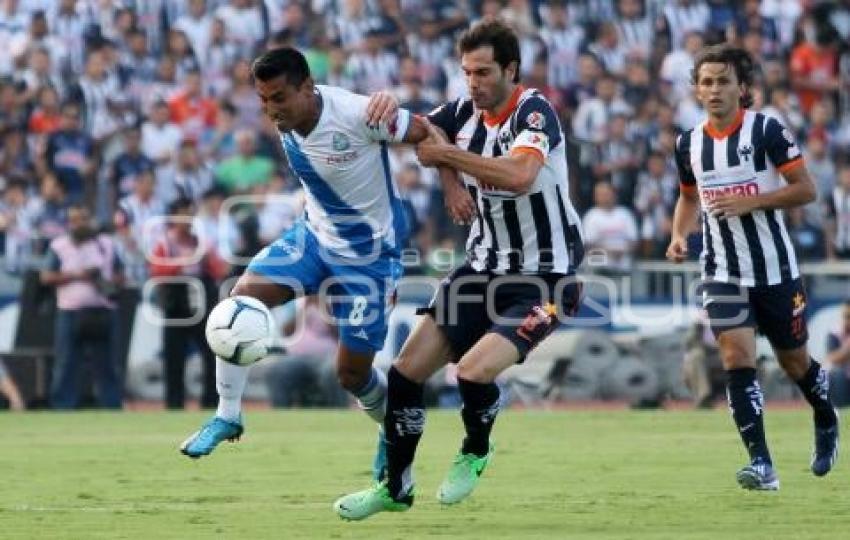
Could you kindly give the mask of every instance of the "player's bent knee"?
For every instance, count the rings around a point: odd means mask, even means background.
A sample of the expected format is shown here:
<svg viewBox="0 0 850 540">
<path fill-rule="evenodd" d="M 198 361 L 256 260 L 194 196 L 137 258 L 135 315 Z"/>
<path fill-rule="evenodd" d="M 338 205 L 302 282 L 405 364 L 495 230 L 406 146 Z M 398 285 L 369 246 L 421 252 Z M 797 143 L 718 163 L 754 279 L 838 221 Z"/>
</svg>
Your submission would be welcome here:
<svg viewBox="0 0 850 540">
<path fill-rule="evenodd" d="M 498 373 L 498 371 L 486 365 L 461 362 L 458 366 L 457 371 L 457 378 L 466 380 L 467 381 L 482 384 L 488 384 L 494 381 Z"/>
<path fill-rule="evenodd" d="M 361 389 L 368 382 L 371 375 L 371 367 L 369 366 L 365 369 L 359 369 L 347 366 L 337 366 L 337 380 L 343 388 L 349 392 L 355 392 Z"/>
<path fill-rule="evenodd" d="M 739 369 L 744 368 L 755 368 L 755 359 L 746 350 L 738 348 L 728 348 L 720 352 L 721 361 L 725 370 Z"/>
<path fill-rule="evenodd" d="M 293 299 L 295 294 L 292 288 L 287 286 L 278 284 L 260 275 L 249 273 L 245 273 L 239 279 L 230 293 L 230 296 L 248 296 L 256 299 L 264 303 L 267 307 L 272 308 L 283 304 Z"/>
</svg>

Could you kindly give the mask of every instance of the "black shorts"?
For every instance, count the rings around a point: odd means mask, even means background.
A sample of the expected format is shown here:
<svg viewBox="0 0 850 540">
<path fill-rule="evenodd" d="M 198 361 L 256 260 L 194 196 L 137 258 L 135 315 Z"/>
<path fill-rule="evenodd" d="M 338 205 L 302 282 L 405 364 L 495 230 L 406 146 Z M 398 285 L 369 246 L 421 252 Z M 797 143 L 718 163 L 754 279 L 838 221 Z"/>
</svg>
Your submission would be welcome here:
<svg viewBox="0 0 850 540">
<path fill-rule="evenodd" d="M 446 337 L 453 351 L 455 363 L 487 333 L 493 332 L 505 337 L 516 346 L 520 354 L 519 363 L 523 361 L 528 353 L 564 321 L 566 317 L 574 315 L 581 301 L 581 284 L 574 275 L 551 274 L 539 275 L 497 275 L 490 272 L 478 272 L 467 264 L 456 269 L 444 279 L 428 307 L 419 309 L 417 314 L 430 314 Z"/>
<path fill-rule="evenodd" d="M 717 336 L 723 331 L 741 327 L 753 327 L 767 338 L 773 347 L 780 350 L 791 350 L 805 345 L 808 338 L 806 319 L 806 295 L 802 280 L 798 278 L 793 280 L 774 285 L 757 287 L 743 287 L 735 283 L 707 282 L 702 285 L 703 305 L 707 312 L 713 333 Z"/>
</svg>

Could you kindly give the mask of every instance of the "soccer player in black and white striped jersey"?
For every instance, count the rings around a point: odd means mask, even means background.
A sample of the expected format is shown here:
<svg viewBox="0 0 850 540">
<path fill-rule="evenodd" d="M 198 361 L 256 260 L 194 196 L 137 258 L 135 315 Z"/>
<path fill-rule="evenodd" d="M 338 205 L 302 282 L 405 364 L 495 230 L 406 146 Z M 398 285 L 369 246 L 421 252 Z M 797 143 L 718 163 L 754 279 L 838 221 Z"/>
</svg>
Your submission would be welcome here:
<svg viewBox="0 0 850 540">
<path fill-rule="evenodd" d="M 431 140 L 416 147 L 421 164 L 440 167 L 450 213 L 463 218 L 453 210 L 458 202 L 474 200 L 478 210 L 467 243 L 467 261 L 443 280 L 435 296 L 389 371 L 387 411 L 384 425 L 387 442 L 386 481 L 373 487 L 341 498 L 333 506 L 343 519 L 361 520 L 379 511 L 406 511 L 413 504 L 413 458 L 424 428 L 424 382 L 448 362 L 457 363 L 458 386 L 463 401 L 462 418 L 467 436 L 436 496 L 440 504 L 455 504 L 469 496 L 493 453 L 489 435 L 499 409 L 499 387 L 493 382 L 498 374 L 526 357 L 529 351 L 578 309 L 581 288 L 573 275 L 583 255 L 579 218 L 569 202 L 563 132 L 553 108 L 538 91 L 519 86 L 520 50 L 516 33 L 503 23 L 494 21 L 475 24 L 461 37 L 458 47 L 470 96 L 445 104 L 430 114 Z M 460 172 L 464 185 L 446 174 L 446 168 Z"/>
<path fill-rule="evenodd" d="M 675 151 L 681 189 L 674 215 L 668 258 L 679 263 L 687 256 L 686 237 L 702 212 L 703 251 L 701 255 L 703 302 L 719 344 L 721 360 L 728 375 L 727 395 L 734 419 L 752 462 L 737 473 L 738 484 L 747 489 L 776 490 L 779 486 L 764 434 L 762 392 L 756 379 L 755 338 L 756 329 L 768 338 L 780 365 L 797 384 L 814 411 L 815 447 L 810 470 L 819 477 L 829 472 L 837 455 L 838 437 L 837 415 L 827 396 L 827 375 L 818 362 L 811 359 L 807 351 L 806 296 L 783 217 L 783 210 L 803 205 L 815 199 L 816 190 L 791 133 L 775 119 L 745 109 L 752 104 L 753 59 L 746 51 L 724 44 L 705 48 L 697 56 L 693 73 L 696 96 L 707 112 L 707 119 L 679 137 Z"/>
</svg>

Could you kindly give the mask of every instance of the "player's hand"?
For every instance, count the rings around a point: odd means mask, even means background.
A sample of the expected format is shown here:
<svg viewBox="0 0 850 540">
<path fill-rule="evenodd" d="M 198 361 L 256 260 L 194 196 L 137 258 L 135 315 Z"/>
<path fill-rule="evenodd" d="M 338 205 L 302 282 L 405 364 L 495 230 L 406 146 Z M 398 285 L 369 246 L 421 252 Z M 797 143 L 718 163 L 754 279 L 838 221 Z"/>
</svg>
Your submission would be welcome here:
<svg viewBox="0 0 850 540">
<path fill-rule="evenodd" d="M 388 124 L 397 118 L 399 106 L 399 102 L 393 95 L 385 91 L 380 91 L 371 95 L 366 110 L 366 121 L 368 126 L 376 126 L 381 123 Z"/>
<path fill-rule="evenodd" d="M 667 259 L 675 263 L 682 263 L 687 257 L 688 252 L 686 239 L 682 237 L 673 237 L 670 244 L 667 249 L 666 254 Z"/>
<path fill-rule="evenodd" d="M 444 200 L 446 208 L 450 218 L 458 225 L 465 225 L 470 224 L 477 212 L 476 204 L 471 195 L 458 181 L 444 183 Z"/>
<path fill-rule="evenodd" d="M 419 160 L 422 165 L 428 167 L 433 167 L 441 164 L 441 160 L 446 148 L 449 144 L 444 132 L 432 124 L 428 123 L 428 138 L 416 146 L 416 153 Z"/>
<path fill-rule="evenodd" d="M 751 213 L 756 207 L 754 198 L 750 197 L 742 197 L 739 195 L 721 195 L 707 203 L 707 209 L 710 215 L 718 219 L 726 219 Z"/>
</svg>

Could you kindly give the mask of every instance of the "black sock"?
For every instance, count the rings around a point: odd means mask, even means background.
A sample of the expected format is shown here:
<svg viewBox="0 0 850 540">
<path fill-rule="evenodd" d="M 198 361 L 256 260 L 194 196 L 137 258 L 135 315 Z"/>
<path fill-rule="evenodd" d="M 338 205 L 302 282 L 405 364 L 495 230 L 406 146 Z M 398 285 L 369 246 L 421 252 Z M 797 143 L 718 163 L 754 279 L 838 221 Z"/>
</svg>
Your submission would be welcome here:
<svg viewBox="0 0 850 540">
<path fill-rule="evenodd" d="M 458 383 L 459 391 L 463 401 L 463 407 L 461 413 L 467 435 L 463 442 L 462 453 L 471 453 L 481 457 L 485 456 L 489 451 L 489 436 L 499 408 L 499 400 L 500 392 L 498 387 L 494 382 L 485 384 L 468 381 L 458 377 Z"/>
<path fill-rule="evenodd" d="M 407 496 L 413 485 L 412 478 L 412 466 L 416 449 L 422 434 L 425 420 L 424 397 L 424 386 L 409 380 L 393 366 L 388 373 L 387 411 L 384 421 L 385 434 L 387 442 L 387 479 L 389 492 L 395 498 Z"/>
<path fill-rule="evenodd" d="M 728 371 L 727 395 L 730 408 L 741 437 L 749 453 L 751 460 L 759 459 L 772 464 L 765 437 L 763 418 L 764 398 L 756 378 L 756 370 L 752 368 L 741 368 Z"/>
<path fill-rule="evenodd" d="M 796 382 L 807 402 L 812 406 L 814 413 L 814 421 L 817 428 L 829 428 L 835 425 L 837 421 L 836 415 L 828 395 L 828 377 L 826 372 L 819 363 L 812 359 L 810 365 L 804 376 Z"/>
</svg>

